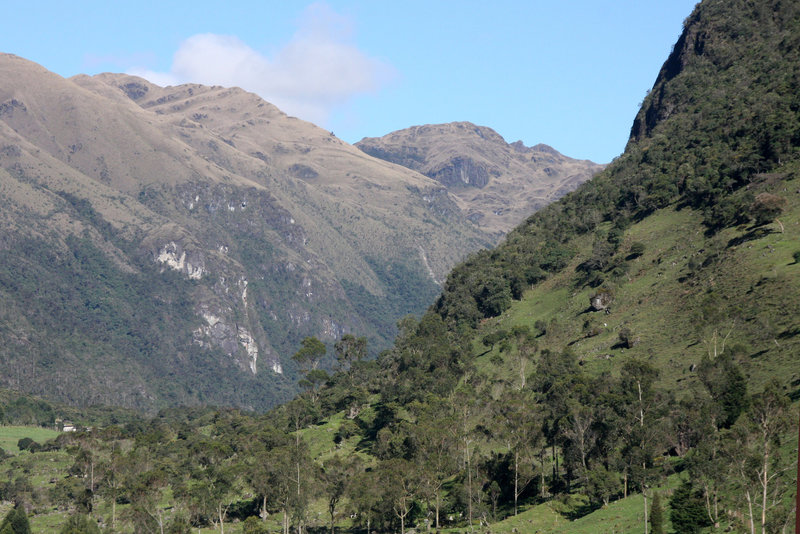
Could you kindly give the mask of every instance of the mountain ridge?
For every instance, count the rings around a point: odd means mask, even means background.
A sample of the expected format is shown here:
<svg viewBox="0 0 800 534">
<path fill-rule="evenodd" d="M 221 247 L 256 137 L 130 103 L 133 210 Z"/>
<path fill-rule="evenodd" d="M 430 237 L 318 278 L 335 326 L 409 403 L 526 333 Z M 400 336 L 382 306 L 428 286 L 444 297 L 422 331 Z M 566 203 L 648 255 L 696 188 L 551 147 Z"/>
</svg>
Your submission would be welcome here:
<svg viewBox="0 0 800 534">
<path fill-rule="evenodd" d="M 493 129 L 468 122 L 454 122 L 443 124 L 414 126 L 387 134 L 378 138 L 365 138 L 354 145 L 370 155 L 407 167 L 419 172 L 446 186 L 468 218 L 487 231 L 499 235 L 505 234 L 536 210 L 569 192 L 605 167 L 586 160 L 576 160 L 564 156 L 551 147 L 543 144 L 527 147 L 520 141 L 509 144 Z"/>
<path fill-rule="evenodd" d="M 166 300 L 194 302 L 191 323 L 175 329 L 181 349 L 162 360 L 190 375 L 200 370 L 187 368 L 187 356 L 198 350 L 205 362 L 230 379 L 250 374 L 246 405 L 263 407 L 272 402 L 268 388 L 291 389 L 283 377 L 261 378 L 260 370 L 295 372 L 288 357 L 303 335 L 318 335 L 332 343 L 347 331 L 367 335 L 378 348 L 391 337 L 395 318 L 419 308 L 437 292 L 436 280 L 463 251 L 489 245 L 491 239 L 467 222 L 442 186 L 417 173 L 374 159 L 311 124 L 289 117 L 254 95 L 238 89 L 192 85 L 162 88 L 128 75 L 77 76 L 66 80 L 20 57 L 0 56 L 0 144 L 3 193 L 10 202 L 2 217 L 3 240 L 9 253 L 23 244 L 30 253 L 11 262 L 2 287 L 9 308 L 24 310 L 14 264 L 37 265 L 41 283 L 64 276 L 59 291 L 69 291 L 70 307 L 81 312 L 94 299 L 79 296 L 87 281 L 75 292 L 68 285 L 77 254 L 87 254 L 107 271 L 99 284 L 117 283 L 106 303 L 119 329 L 131 318 L 121 295 L 138 278 L 162 277 L 173 270 L 193 285 L 172 288 Z M 154 350 L 144 334 L 124 350 L 119 337 L 103 350 L 117 353 L 112 366 L 147 365 L 153 350 L 160 355 L 172 342 Z M 48 392 L 37 366 L 43 365 L 41 339 L 29 344 L 32 367 L 7 384 L 36 393 Z M 57 346 L 73 335 L 91 344 L 97 333 L 58 333 L 65 323 L 54 319 L 42 327 L 54 335 Z M 64 272 L 56 275 L 52 265 L 38 265 L 44 248 L 55 250 Z M 122 403 L 140 408 L 164 401 L 164 393 L 147 392 L 140 400 Z M 199 390 L 185 382 L 182 402 L 198 402 Z M 106 402 L 115 394 L 99 381 L 88 380 Z M 207 384 L 199 389 L 211 387 L 216 402 L 223 402 L 226 389 Z M 416 287 L 417 294 L 397 295 L 403 286 Z M 87 380 L 62 374 L 62 379 L 76 385 Z M 80 394 L 69 394 L 71 402 L 88 402 L 93 393 L 79 401 Z M 147 380 L 129 388 L 148 391 Z M 90 373 L 104 373 L 94 359 Z M 3 361 L 12 366 L 16 358 L 9 352 Z M 240 371 L 224 371 L 229 361 Z M 163 327 L 152 324 L 148 327 L 163 334 Z M 83 369 L 80 356 L 72 365 Z"/>
</svg>

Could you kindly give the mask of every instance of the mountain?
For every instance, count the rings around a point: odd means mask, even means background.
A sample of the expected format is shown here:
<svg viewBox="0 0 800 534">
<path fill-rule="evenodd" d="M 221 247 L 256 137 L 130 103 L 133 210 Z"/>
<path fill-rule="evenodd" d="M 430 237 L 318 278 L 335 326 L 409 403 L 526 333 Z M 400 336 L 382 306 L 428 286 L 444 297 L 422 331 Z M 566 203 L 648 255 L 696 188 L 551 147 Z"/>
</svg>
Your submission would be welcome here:
<svg viewBox="0 0 800 534">
<path fill-rule="evenodd" d="M 195 85 L 161 88 L 137 77 L 115 74 L 62 78 L 22 58 L 3 54 L 0 59 L 0 186 L 4 206 L 0 218 L 0 341 L 2 385 L 78 404 L 109 403 L 148 409 L 167 403 L 217 403 L 264 408 L 293 393 L 294 366 L 288 358 L 306 335 L 332 342 L 346 333 L 369 337 L 373 351 L 388 345 L 399 317 L 422 309 L 434 298 L 448 269 L 466 252 L 487 246 L 494 239 L 468 221 L 444 186 L 416 172 L 372 158 L 316 126 L 288 116 L 255 95 L 239 89 Z"/>
<path fill-rule="evenodd" d="M 374 472 L 387 473 L 402 459 L 419 466 L 421 502 L 444 502 L 442 513 L 467 519 L 444 525 L 467 529 L 489 517 L 503 515 L 509 519 L 486 527 L 495 532 L 537 530 L 551 532 L 644 531 L 655 495 L 668 496 L 673 531 L 789 531 L 794 520 L 797 419 L 800 390 L 800 96 L 800 3 L 783 1 L 705 0 L 692 11 L 633 122 L 625 152 L 592 180 L 530 216 L 493 249 L 476 252 L 450 272 L 439 299 L 417 323 L 405 322 L 393 348 L 379 360 L 381 385 L 360 395 L 378 399 L 355 418 L 379 463 Z M 446 443 L 462 460 L 457 467 L 442 460 Z M 432 500 L 430 487 L 444 488 Z"/>
<path fill-rule="evenodd" d="M 447 124 L 416 126 L 391 133 L 379 138 L 365 138 L 354 145 L 368 154 L 419 172 L 446 186 L 463 212 L 479 227 L 498 236 L 502 236 L 534 212 L 571 191 L 605 167 L 586 160 L 570 159 L 543 143 L 527 148 L 520 140 L 509 145 L 494 129 L 465 122 L 456 122 Z"/>
<path fill-rule="evenodd" d="M 89 510 L 106 524 L 117 516 L 128 530 L 185 530 L 239 520 L 244 531 L 345 529 L 390 532 L 422 529 L 506 532 L 630 532 L 647 530 L 685 532 L 790 532 L 795 518 L 797 411 L 800 406 L 800 110 L 800 3 L 780 0 L 705 0 L 696 7 L 636 118 L 626 152 L 592 180 L 529 217 L 496 248 L 475 253 L 450 271 L 439 299 L 421 318 L 404 318 L 393 347 L 374 359 L 365 359 L 357 347 L 342 346 L 342 369 L 329 377 L 308 369 L 303 394 L 264 415 L 206 408 L 166 410 L 145 422 L 125 414 L 76 412 L 73 416 L 117 423 L 96 431 L 69 433 L 42 445 L 19 439 L 17 447 L 31 452 L 1 461 L 10 482 L 1 487 L 7 500 L 30 503 L 37 514 L 35 527 L 66 522 L 66 510 Z M 0 395 L 0 414 L 12 421 L 53 421 L 58 408 L 33 398 Z M 27 478 L 43 481 L 48 491 L 36 491 Z"/>
</svg>

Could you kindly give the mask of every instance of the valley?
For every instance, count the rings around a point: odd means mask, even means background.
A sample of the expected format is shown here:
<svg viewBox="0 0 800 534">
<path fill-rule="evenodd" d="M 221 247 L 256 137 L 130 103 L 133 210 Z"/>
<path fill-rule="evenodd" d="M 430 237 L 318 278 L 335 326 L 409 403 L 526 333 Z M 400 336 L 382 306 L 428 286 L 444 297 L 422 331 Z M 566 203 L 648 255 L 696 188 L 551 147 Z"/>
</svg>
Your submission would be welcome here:
<svg viewBox="0 0 800 534">
<path fill-rule="evenodd" d="M 518 187 L 510 169 L 546 156 L 565 165 L 555 176 L 577 176 L 577 163 L 546 147 L 507 143 L 492 130 L 469 123 L 417 126 L 350 146 L 312 125 L 289 118 L 244 92 L 217 87 L 159 87 L 121 74 L 76 78 L 75 104 L 103 96 L 119 103 L 119 112 L 145 118 L 136 128 L 169 132 L 152 151 L 167 173 L 143 188 L 109 157 L 107 170 L 60 138 L 52 121 L 23 120 L 55 97 L 37 99 L 37 91 L 1 93 L 4 144 L 0 185 L 9 209 L 2 211 L 0 357 L 7 389 L 0 390 L 0 443 L 31 431 L 1 455 L 3 516 L 26 532 L 423 532 L 789 532 L 796 527 L 797 420 L 800 402 L 800 5 L 781 1 L 705 0 L 695 7 L 634 119 L 625 153 L 566 193 L 553 182 L 517 195 L 506 214 L 475 201 L 482 193 L 495 199 Z M 100 379 L 132 401 L 114 404 L 111 395 L 76 393 L 79 384 Z M 148 148 L 138 134 L 125 141 L 133 162 Z M 284 373 L 254 373 L 264 362 L 279 361 Z M 356 328 L 361 323 L 384 327 L 382 336 Z M 294 301 L 282 323 L 278 306 Z M 118 125 L 96 141 L 125 133 Z M 39 146 L 25 140 L 45 128 Z"/>
</svg>

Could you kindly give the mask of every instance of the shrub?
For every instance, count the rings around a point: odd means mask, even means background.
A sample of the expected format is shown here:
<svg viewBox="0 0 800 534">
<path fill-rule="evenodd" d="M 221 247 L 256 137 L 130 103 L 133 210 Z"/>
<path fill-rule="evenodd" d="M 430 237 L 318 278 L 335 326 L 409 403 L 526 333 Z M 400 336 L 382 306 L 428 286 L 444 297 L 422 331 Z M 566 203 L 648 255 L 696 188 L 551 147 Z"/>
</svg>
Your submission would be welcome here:
<svg viewBox="0 0 800 534">
<path fill-rule="evenodd" d="M 630 257 L 635 258 L 641 256 L 644 252 L 646 247 L 643 243 L 639 242 L 632 242 L 630 249 Z"/>
</svg>

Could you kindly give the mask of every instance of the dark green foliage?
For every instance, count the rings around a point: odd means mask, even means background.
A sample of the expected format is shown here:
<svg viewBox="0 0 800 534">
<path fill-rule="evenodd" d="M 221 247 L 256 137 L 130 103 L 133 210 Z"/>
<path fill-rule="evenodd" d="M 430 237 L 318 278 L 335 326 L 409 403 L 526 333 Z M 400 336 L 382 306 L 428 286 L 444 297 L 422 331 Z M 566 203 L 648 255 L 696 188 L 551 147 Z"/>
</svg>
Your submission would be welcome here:
<svg viewBox="0 0 800 534">
<path fill-rule="evenodd" d="M 88 516 L 83 514 L 75 514 L 70 516 L 64 526 L 60 529 L 59 534 L 100 534 L 100 530 L 96 522 Z"/>
<path fill-rule="evenodd" d="M 632 348 L 638 341 L 638 339 L 629 327 L 622 327 L 618 333 L 619 345 L 625 348 Z"/>
<path fill-rule="evenodd" d="M 0 524 L 0 534 L 30 534 L 31 532 L 29 522 L 23 506 L 17 505 L 8 512 L 3 520 Z"/>
<path fill-rule="evenodd" d="M 488 279 L 483 282 L 475 298 L 479 311 L 486 317 L 491 317 L 498 316 L 511 305 L 512 293 L 507 281 L 501 278 L 493 278 Z"/>
<path fill-rule="evenodd" d="M 761 193 L 755 199 L 750 208 L 750 212 L 757 225 L 762 225 L 770 223 L 781 214 L 786 204 L 786 200 L 780 196 L 768 193 Z"/>
<path fill-rule="evenodd" d="M 20 451 L 29 450 L 29 449 L 32 445 L 36 443 L 34 440 L 28 437 L 25 437 L 18 440 L 17 447 Z"/>
<path fill-rule="evenodd" d="M 619 474 L 608 470 L 604 465 L 599 465 L 590 471 L 588 477 L 588 482 L 586 490 L 591 502 L 597 505 L 608 505 L 611 500 L 618 497 L 622 490 L 622 485 Z"/>
<path fill-rule="evenodd" d="M 676 534 L 692 534 L 699 533 L 702 529 L 711 525 L 705 506 L 705 501 L 701 492 L 693 488 L 691 482 L 685 481 L 682 485 L 677 488 L 670 499 L 669 503 L 670 509 L 670 520 Z"/>
<path fill-rule="evenodd" d="M 52 405 L 45 401 L 21 395 L 16 395 L 11 399 L 2 407 L 5 414 L 4 418 L 6 423 L 10 424 L 40 426 L 51 426 L 55 424 L 55 413 Z"/>
<path fill-rule="evenodd" d="M 317 369 L 318 365 L 326 353 L 326 347 L 320 340 L 315 337 L 308 337 L 302 340 L 302 347 L 291 357 L 304 372 Z"/>
<path fill-rule="evenodd" d="M 177 404 L 203 402 L 244 400 L 248 395 L 263 398 L 263 394 L 241 386 L 255 378 L 220 372 L 221 356 L 194 344 L 191 338 L 197 319 L 189 296 L 194 283 L 171 271 L 159 273 L 153 263 L 143 260 L 140 274 L 123 271 L 88 239 L 71 237 L 66 240 L 69 250 L 59 252 L 43 240 L 22 241 L 14 250 L 0 250 L 0 294 L 13 296 L 16 302 L 26 302 L 25 316 L 34 328 L 30 345 L 0 347 L 0 362 L 16 362 L 20 352 L 26 357 L 27 364 L 4 369 L 3 374 L 14 377 L 25 389 L 45 389 L 48 384 L 61 384 L 60 400 L 77 403 L 91 396 L 96 403 L 117 401 L 125 391 L 135 389 L 136 380 L 149 380 L 155 389 L 160 389 L 164 400 Z M 21 399 L 18 405 L 6 407 L 7 417 L 21 422 L 27 417 L 31 423 L 53 423 L 52 415 L 46 413 L 47 408 Z M 152 400 L 132 393 L 125 404 L 139 408 L 152 408 Z M 106 391 L 107 398 L 93 391 L 93 383 L 110 380 L 118 384 L 113 392 Z M 235 376 L 238 388 L 229 383 Z"/>
<path fill-rule="evenodd" d="M 489 351 L 493 350 L 494 346 L 508 337 L 508 332 L 504 330 L 498 330 L 485 335 L 481 340 L 482 344 L 487 347 Z"/>
<path fill-rule="evenodd" d="M 242 522 L 242 534 L 268 534 L 269 530 L 264 522 L 255 516 L 249 516 L 246 520 Z"/>
<path fill-rule="evenodd" d="M 630 247 L 630 256 L 634 258 L 641 256 L 644 252 L 646 248 L 645 243 L 637 242 L 633 242 Z"/>
<path fill-rule="evenodd" d="M 653 497 L 649 518 L 651 529 L 651 534 L 665 534 L 664 525 L 664 511 L 661 502 L 661 497 L 660 493 L 656 492 Z"/>
<path fill-rule="evenodd" d="M 30 503 L 34 492 L 34 488 L 29 479 L 25 474 L 18 474 L 4 483 L 0 483 L 0 499 L 14 502 L 18 505 L 24 503 Z"/>
<path fill-rule="evenodd" d="M 741 413 L 747 410 L 750 401 L 747 391 L 747 380 L 729 353 L 723 353 L 713 361 L 706 357 L 701 362 L 698 368 L 698 375 L 712 398 L 719 407 L 721 415 L 716 425 L 720 428 L 730 428 L 736 421 Z"/>
<path fill-rule="evenodd" d="M 396 318 L 411 314 L 417 314 L 431 303 L 439 293 L 440 288 L 420 266 L 398 262 L 388 265 L 379 258 L 367 258 L 369 265 L 386 288 L 384 295 L 375 295 L 363 287 L 344 279 L 342 283 L 348 299 L 363 318 L 379 336 L 369 339 L 370 345 L 380 350 L 387 348 L 397 333 L 395 326 Z"/>
</svg>

